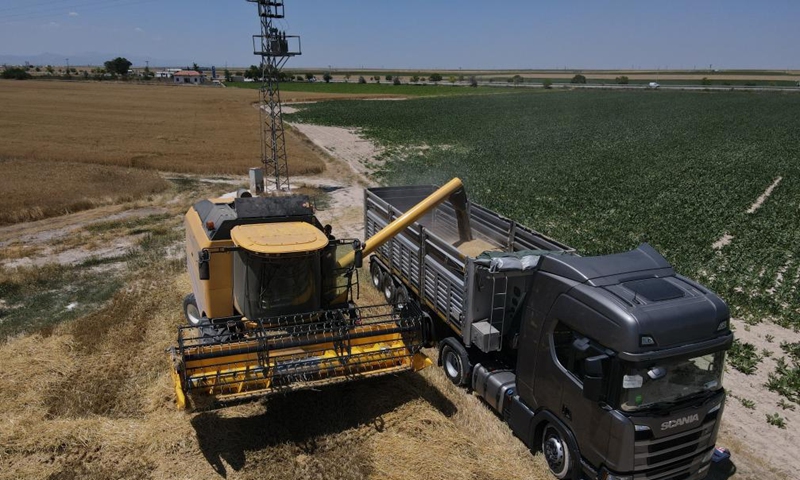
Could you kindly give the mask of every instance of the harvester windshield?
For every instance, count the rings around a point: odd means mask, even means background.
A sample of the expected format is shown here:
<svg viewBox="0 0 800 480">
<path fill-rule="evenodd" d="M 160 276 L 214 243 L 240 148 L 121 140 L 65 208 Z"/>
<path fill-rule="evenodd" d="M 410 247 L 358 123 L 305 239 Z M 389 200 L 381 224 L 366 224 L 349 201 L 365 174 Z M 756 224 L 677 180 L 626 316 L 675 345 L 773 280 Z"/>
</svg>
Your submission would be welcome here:
<svg viewBox="0 0 800 480">
<path fill-rule="evenodd" d="M 246 317 L 252 319 L 312 311 L 319 309 L 319 252 L 276 257 L 268 257 L 244 250 L 237 252 L 238 258 L 234 261 L 235 278 L 242 279 L 241 286 L 237 285 L 236 293 L 239 306 Z"/>
</svg>

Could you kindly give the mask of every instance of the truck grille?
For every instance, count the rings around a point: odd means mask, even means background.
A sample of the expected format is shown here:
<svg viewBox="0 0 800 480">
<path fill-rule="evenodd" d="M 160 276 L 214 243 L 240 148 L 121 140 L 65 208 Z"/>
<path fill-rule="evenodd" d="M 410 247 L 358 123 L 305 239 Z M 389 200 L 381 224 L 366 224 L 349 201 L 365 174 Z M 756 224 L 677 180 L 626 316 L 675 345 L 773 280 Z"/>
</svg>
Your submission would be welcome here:
<svg viewBox="0 0 800 480">
<path fill-rule="evenodd" d="M 712 414 L 708 416 L 700 427 L 670 436 L 656 439 L 651 434 L 649 439 L 637 438 L 635 443 L 634 478 L 650 480 L 679 480 L 699 478 L 706 473 L 705 465 L 701 465 L 703 454 L 707 453 L 713 446 L 712 440 L 715 426 L 716 415 Z"/>
</svg>

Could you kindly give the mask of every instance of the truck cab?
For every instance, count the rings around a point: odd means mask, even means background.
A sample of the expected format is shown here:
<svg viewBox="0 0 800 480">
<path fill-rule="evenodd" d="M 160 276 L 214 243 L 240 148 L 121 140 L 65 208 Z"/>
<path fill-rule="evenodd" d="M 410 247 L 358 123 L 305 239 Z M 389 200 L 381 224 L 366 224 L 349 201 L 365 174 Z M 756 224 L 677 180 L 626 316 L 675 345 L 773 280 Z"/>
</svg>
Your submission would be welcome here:
<svg viewBox="0 0 800 480">
<path fill-rule="evenodd" d="M 722 381 L 724 353 L 732 344 L 728 308 L 720 298 L 698 284 L 675 273 L 667 261 L 650 246 L 644 245 L 630 252 L 594 257 L 563 255 L 544 257 L 535 275 L 520 334 L 516 366 L 516 384 L 507 413 L 514 432 L 532 447 L 541 447 L 551 471 L 559 478 L 577 478 L 582 472 L 592 478 L 702 478 L 707 473 L 725 397 Z"/>
</svg>

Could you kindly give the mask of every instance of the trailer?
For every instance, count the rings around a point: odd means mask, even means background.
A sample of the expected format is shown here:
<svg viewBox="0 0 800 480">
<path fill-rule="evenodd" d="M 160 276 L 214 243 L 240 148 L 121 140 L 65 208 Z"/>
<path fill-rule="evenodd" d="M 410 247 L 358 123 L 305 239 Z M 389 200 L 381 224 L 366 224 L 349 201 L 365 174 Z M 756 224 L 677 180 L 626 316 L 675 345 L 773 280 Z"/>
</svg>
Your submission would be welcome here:
<svg viewBox="0 0 800 480">
<path fill-rule="evenodd" d="M 439 363 L 452 383 L 470 388 L 496 410 L 520 439 L 533 450 L 541 449 L 552 473 L 558 478 L 641 479 L 703 478 L 708 472 L 725 397 L 721 382 L 725 352 L 733 342 L 727 305 L 710 290 L 676 273 L 667 260 L 646 243 L 629 252 L 585 258 L 566 245 L 468 200 L 464 189 L 425 214 L 375 251 L 370 260 L 371 281 L 391 303 L 417 303 L 423 312 L 425 343 L 439 348 Z M 370 188 L 365 191 L 365 235 L 368 239 L 437 188 L 432 186 Z"/>
</svg>

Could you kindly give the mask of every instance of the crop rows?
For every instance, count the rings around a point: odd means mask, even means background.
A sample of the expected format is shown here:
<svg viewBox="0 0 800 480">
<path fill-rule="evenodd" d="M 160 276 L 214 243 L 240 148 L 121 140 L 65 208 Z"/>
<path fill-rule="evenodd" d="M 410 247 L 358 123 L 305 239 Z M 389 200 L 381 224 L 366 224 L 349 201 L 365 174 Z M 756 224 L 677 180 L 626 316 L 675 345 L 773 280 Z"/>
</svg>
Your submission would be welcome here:
<svg viewBox="0 0 800 480">
<path fill-rule="evenodd" d="M 575 91 L 536 95 L 519 94 L 417 99 L 400 102 L 329 102 L 312 105 L 290 117 L 295 121 L 362 128 L 363 133 L 388 148 L 382 178 L 386 184 L 441 183 L 456 175 L 465 180 L 471 198 L 577 248 L 583 254 L 603 254 L 633 248 L 643 241 L 651 243 L 684 274 L 696 278 L 721 294 L 731 305 L 734 316 L 756 322 L 768 317 L 783 325 L 800 326 L 800 120 L 800 95 L 686 92 L 591 92 Z M 762 206 L 750 215 L 745 211 L 779 175 L 783 179 Z M 733 236 L 731 243 L 716 250 L 712 245 L 725 234 Z"/>
</svg>

